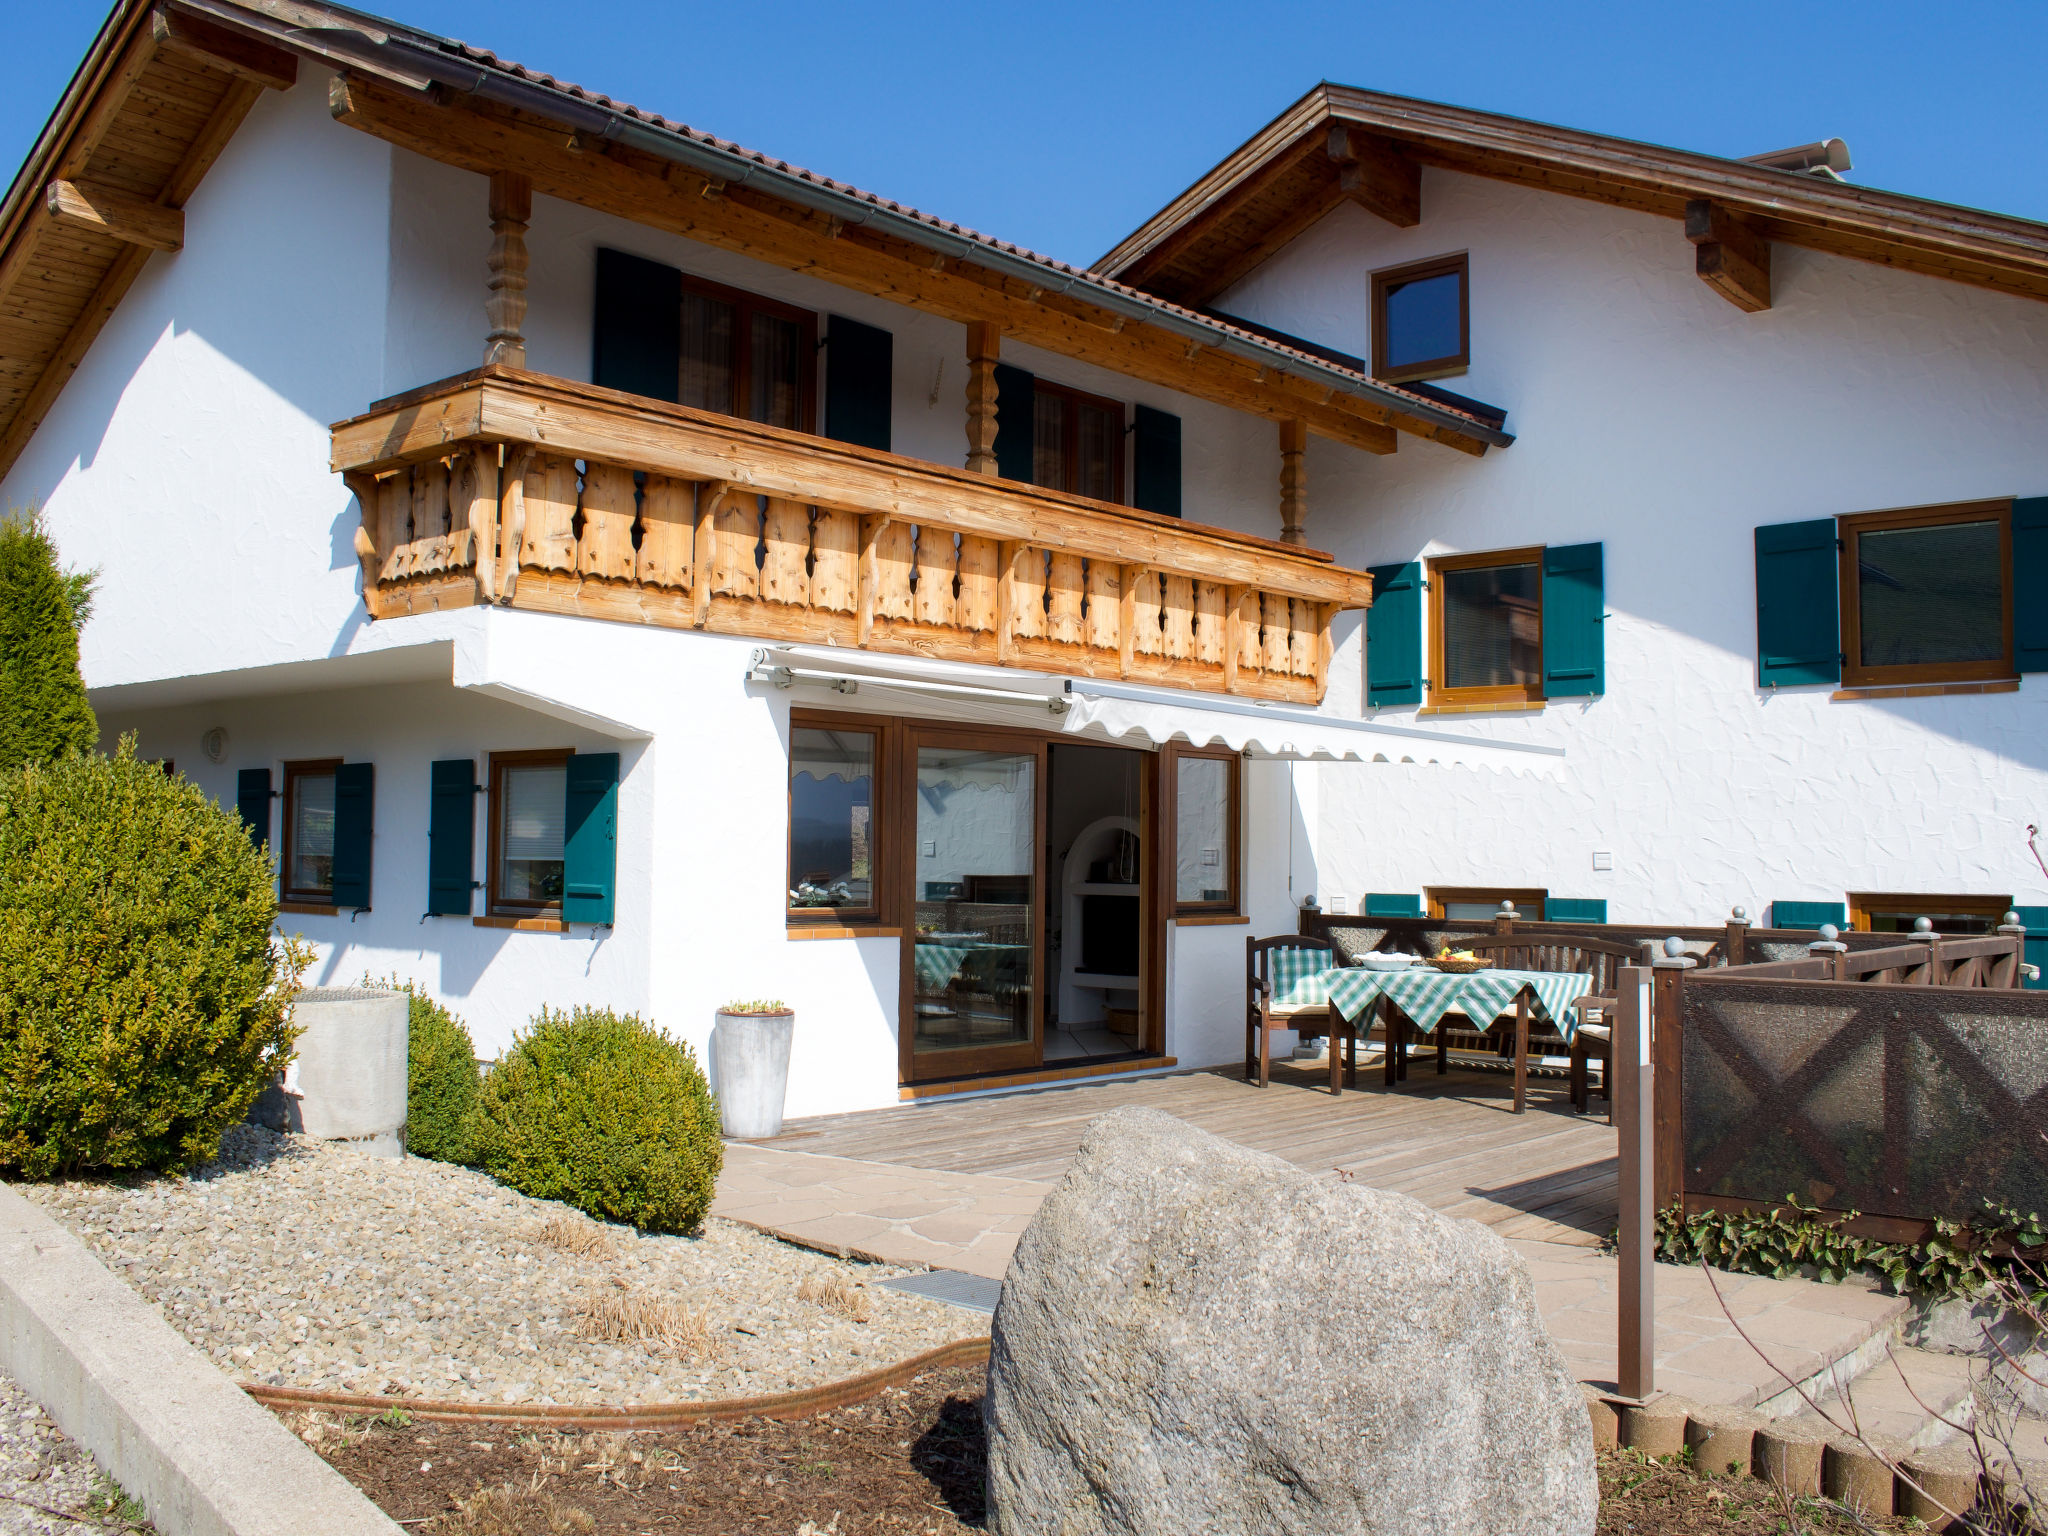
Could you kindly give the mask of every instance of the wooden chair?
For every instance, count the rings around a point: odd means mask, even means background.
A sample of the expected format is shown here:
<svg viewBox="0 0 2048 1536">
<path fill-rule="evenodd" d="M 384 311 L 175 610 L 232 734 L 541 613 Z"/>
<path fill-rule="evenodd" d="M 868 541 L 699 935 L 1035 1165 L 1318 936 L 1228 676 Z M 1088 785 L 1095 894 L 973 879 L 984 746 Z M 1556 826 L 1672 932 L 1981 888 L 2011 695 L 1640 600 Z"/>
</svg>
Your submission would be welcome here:
<svg viewBox="0 0 2048 1536">
<path fill-rule="evenodd" d="M 1584 1114 L 1589 1106 L 1588 1067 L 1593 1060 L 1600 1062 L 1602 1094 L 1606 1096 L 1611 1060 L 1611 1031 L 1608 1023 L 1618 1005 L 1618 972 L 1623 965 L 1642 963 L 1640 948 L 1594 937 L 1559 939 L 1507 935 L 1464 940 L 1460 947 L 1491 959 L 1496 968 L 1521 971 L 1584 972 L 1593 977 L 1589 991 L 1576 1005 L 1583 1025 L 1589 1010 L 1597 1010 L 1600 1020 L 1590 1031 L 1582 1027 L 1569 1044 L 1554 1025 L 1529 1033 L 1528 1047 L 1543 1054 L 1568 1053 L 1571 1059 L 1570 1096 L 1575 1112 Z M 1439 1027 L 1438 1072 L 1447 1070 L 1448 1033 Z M 1518 1083 L 1526 1073 L 1526 1056 L 1516 1058 Z M 1506 1041 L 1499 1047 L 1505 1055 L 1517 1056 L 1513 1041 Z M 1475 1041 L 1487 1038 L 1472 1032 Z"/>
<path fill-rule="evenodd" d="M 1302 1005 L 1276 1004 L 1273 998 L 1273 956 L 1281 950 L 1319 950 L 1327 966 L 1333 969 L 1341 963 L 1330 941 L 1315 937 L 1290 935 L 1247 940 L 1247 996 L 1245 1081 L 1268 1087 L 1270 1075 L 1270 1034 L 1277 1029 L 1328 1035 L 1332 1094 L 1339 1093 L 1339 1040 L 1348 1044 L 1351 1082 L 1355 1086 L 1356 1033 L 1334 1009 L 1325 1004 Z"/>
</svg>

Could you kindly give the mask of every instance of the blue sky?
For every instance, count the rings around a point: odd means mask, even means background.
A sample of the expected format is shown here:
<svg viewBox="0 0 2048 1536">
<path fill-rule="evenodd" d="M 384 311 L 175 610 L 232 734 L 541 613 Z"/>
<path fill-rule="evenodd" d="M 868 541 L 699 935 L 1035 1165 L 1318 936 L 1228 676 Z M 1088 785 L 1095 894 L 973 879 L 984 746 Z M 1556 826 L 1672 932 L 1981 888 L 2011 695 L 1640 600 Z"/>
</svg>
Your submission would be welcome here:
<svg viewBox="0 0 2048 1536">
<path fill-rule="evenodd" d="M 1074 5 L 700 3 L 405 0 L 399 18 L 1064 259 L 1090 261 L 1321 78 L 1713 153 L 1750 154 L 1834 135 L 1850 142 L 1855 182 L 2048 220 L 2048 114 L 2040 109 L 2048 63 L 2048 4 L 1756 4 L 1619 6 L 1459 0 L 1458 5 L 1279 3 Z M 0 103 L 0 159 L 16 168 L 106 12 L 80 0 L 15 5 Z"/>
</svg>

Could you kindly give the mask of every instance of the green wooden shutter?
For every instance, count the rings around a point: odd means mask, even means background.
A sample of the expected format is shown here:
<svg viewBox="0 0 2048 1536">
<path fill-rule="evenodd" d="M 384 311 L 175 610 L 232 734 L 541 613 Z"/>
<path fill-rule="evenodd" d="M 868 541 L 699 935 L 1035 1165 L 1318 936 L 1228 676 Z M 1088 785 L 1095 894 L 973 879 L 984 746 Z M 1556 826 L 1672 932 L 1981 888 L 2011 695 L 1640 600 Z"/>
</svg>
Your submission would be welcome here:
<svg viewBox="0 0 2048 1536">
<path fill-rule="evenodd" d="M 1034 480 L 1035 377 L 1026 371 L 1004 364 L 996 364 L 995 371 L 998 427 L 995 448 L 999 477 L 1030 483 Z"/>
<path fill-rule="evenodd" d="M 1364 900 L 1363 915 L 1370 917 L 1398 918 L 1423 916 L 1420 895 L 1403 893 L 1366 893 Z"/>
<path fill-rule="evenodd" d="M 2014 645 L 2016 670 L 2023 673 L 2048 671 L 2048 497 L 2015 499 L 2012 509 L 2012 534 Z"/>
<path fill-rule="evenodd" d="M 1541 612 L 1543 687 L 1545 698 L 1596 696 L 1604 693 L 1604 619 L 1603 546 L 1599 543 L 1546 548 L 1542 560 Z"/>
<path fill-rule="evenodd" d="M 1367 703 L 1371 706 L 1418 703 L 1422 700 L 1422 567 L 1418 561 L 1404 564 L 1369 567 L 1368 573 L 1373 579 L 1373 601 L 1366 616 Z"/>
<path fill-rule="evenodd" d="M 1832 924 L 1839 930 L 1847 927 L 1846 906 L 1840 902 L 1777 900 L 1771 904 L 1770 926 L 1779 929 L 1816 929 L 1825 924 Z"/>
<path fill-rule="evenodd" d="M 430 791 L 428 916 L 471 915 L 474 884 L 474 849 L 476 770 L 474 759 L 436 760 L 431 765 Z"/>
<path fill-rule="evenodd" d="M 1607 923 L 1607 903 L 1605 899 L 1577 899 L 1546 897 L 1544 904 L 1545 920 L 1552 922 L 1603 924 Z"/>
<path fill-rule="evenodd" d="M 1833 518 L 1758 527 L 1755 531 L 1756 590 L 1758 638 L 1758 680 L 1760 686 L 1839 683 L 1841 677 L 1838 536 Z"/>
<path fill-rule="evenodd" d="M 340 765 L 335 771 L 335 811 L 331 901 L 336 907 L 370 910 L 371 860 L 374 796 L 374 765 L 366 763 Z"/>
<path fill-rule="evenodd" d="M 1182 516 L 1181 467 L 1182 422 L 1179 416 L 1140 404 L 1135 407 L 1133 505 L 1142 510 L 1175 517 Z"/>
<path fill-rule="evenodd" d="M 563 920 L 573 923 L 610 924 L 614 921 L 616 869 L 616 807 L 619 760 L 618 753 L 576 754 L 568 758 L 566 776 L 566 815 Z"/>
<path fill-rule="evenodd" d="M 837 315 L 831 315 L 826 344 L 826 435 L 833 439 L 885 451 L 891 448 L 893 369 L 893 338 L 891 332 Z"/>
<path fill-rule="evenodd" d="M 679 400 L 680 362 L 681 272 L 673 267 L 602 247 L 598 250 L 594 315 L 592 380 L 598 385 L 671 402 Z"/>
<path fill-rule="evenodd" d="M 2023 945 L 2025 961 L 2040 968 L 2042 974 L 2037 979 L 2022 981 L 2025 987 L 2033 989 L 2048 989 L 2048 906 L 2018 906 L 2013 909 L 2019 921 L 2028 930 Z"/>
<path fill-rule="evenodd" d="M 237 780 L 236 808 L 254 844 L 260 848 L 269 842 L 271 813 L 270 804 L 273 795 L 270 770 L 265 768 L 239 770 Z"/>
</svg>

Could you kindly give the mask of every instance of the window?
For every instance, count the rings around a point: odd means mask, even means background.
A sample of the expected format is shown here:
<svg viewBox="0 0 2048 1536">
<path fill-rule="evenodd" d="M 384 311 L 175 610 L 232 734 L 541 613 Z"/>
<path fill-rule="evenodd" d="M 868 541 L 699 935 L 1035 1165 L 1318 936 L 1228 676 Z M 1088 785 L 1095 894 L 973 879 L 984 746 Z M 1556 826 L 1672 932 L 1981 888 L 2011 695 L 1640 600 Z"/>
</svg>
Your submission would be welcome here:
<svg viewBox="0 0 2048 1536">
<path fill-rule="evenodd" d="M 2014 677 L 2010 503 L 1996 501 L 1865 514 L 1839 519 L 1843 683 L 1847 686 L 1978 681 Z"/>
<path fill-rule="evenodd" d="M 1041 381 L 1035 381 L 1033 432 L 1033 483 L 1044 488 L 1066 491 L 1107 502 L 1122 503 L 1122 476 L 1123 409 L 1120 403 Z"/>
<path fill-rule="evenodd" d="M 1169 775 L 1169 799 L 1174 829 L 1174 913 L 1236 912 L 1238 904 L 1237 871 L 1239 860 L 1239 755 L 1226 749 L 1170 747 L 1163 753 L 1162 770 Z"/>
<path fill-rule="evenodd" d="M 281 853 L 282 897 L 285 901 L 329 905 L 333 901 L 336 840 L 336 776 L 342 760 L 336 758 L 309 762 L 287 762 L 284 766 L 284 839 Z"/>
<path fill-rule="evenodd" d="M 828 718 L 797 715 L 791 729 L 789 796 L 789 916 L 792 922 L 874 920 L 878 917 L 878 879 L 881 857 L 878 839 L 878 764 L 882 756 L 880 729 L 835 723 Z"/>
<path fill-rule="evenodd" d="M 1490 923 L 1498 915 L 1503 900 L 1513 900 L 1518 918 L 1530 921 L 1544 921 L 1547 891 L 1533 888 L 1471 888 L 1429 887 L 1426 892 L 1429 917 L 1445 921 L 1470 924 Z"/>
<path fill-rule="evenodd" d="M 811 430 L 815 345 L 815 315 L 737 290 L 703 282 L 685 275 L 682 280 L 679 403 L 795 430 Z"/>
<path fill-rule="evenodd" d="M 1459 374 L 1469 366 L 1468 258 L 1463 252 L 1375 272 L 1371 279 L 1373 376 L 1391 382 L 1422 380 Z"/>
<path fill-rule="evenodd" d="M 490 882 L 487 902 L 492 913 L 533 915 L 560 909 L 563 899 L 567 833 L 567 781 L 569 750 L 491 754 Z"/>
<path fill-rule="evenodd" d="M 1928 917 L 1935 933 L 1954 935 L 1984 935 L 1994 933 L 2012 906 L 2011 897 L 1853 893 L 1847 898 L 1852 926 L 1859 931 L 1911 934 L 1919 917 Z"/>
<path fill-rule="evenodd" d="M 1437 558 L 1429 562 L 1432 592 L 1430 681 L 1436 704 L 1507 705 L 1543 700 L 1543 552 L 1542 548 Z"/>
</svg>

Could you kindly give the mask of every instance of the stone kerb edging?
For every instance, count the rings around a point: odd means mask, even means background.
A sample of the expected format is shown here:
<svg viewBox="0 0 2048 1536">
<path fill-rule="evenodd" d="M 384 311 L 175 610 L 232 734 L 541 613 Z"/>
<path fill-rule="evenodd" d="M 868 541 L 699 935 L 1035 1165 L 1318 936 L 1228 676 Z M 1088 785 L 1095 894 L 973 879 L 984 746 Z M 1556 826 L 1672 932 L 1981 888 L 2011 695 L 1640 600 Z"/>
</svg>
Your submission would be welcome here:
<svg viewBox="0 0 2048 1536">
<path fill-rule="evenodd" d="M 1952 1447 L 1903 1455 L 1898 1461 L 1910 1478 L 1899 1476 L 1865 1445 L 1753 1410 L 1700 1405 L 1678 1397 L 1661 1397 L 1643 1405 L 1610 1400 L 1591 1386 L 1582 1384 L 1597 1448 L 1630 1447 L 1653 1459 L 1675 1456 L 1691 1448 L 1693 1469 L 1701 1476 L 1753 1476 L 1773 1483 L 1798 1496 L 1828 1496 L 1870 1514 L 1916 1516 L 1938 1531 L 1947 1523 L 1941 1507 L 1964 1514 L 1979 1502 L 1981 1473 L 1974 1460 Z"/>
<path fill-rule="evenodd" d="M 162 1536 L 399 1536 L 402 1529 L 185 1341 L 148 1302 L 99 1263 L 76 1237 L 10 1188 L 0 1185 L 0 1366 L 40 1402 L 63 1431 L 88 1449 L 129 1494 L 141 1500 Z"/>
</svg>

